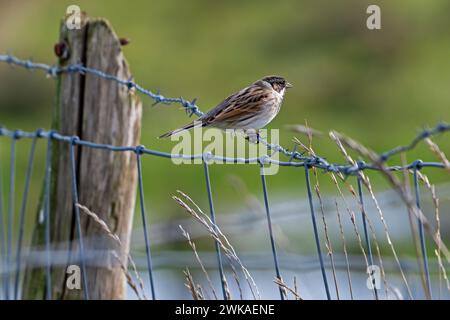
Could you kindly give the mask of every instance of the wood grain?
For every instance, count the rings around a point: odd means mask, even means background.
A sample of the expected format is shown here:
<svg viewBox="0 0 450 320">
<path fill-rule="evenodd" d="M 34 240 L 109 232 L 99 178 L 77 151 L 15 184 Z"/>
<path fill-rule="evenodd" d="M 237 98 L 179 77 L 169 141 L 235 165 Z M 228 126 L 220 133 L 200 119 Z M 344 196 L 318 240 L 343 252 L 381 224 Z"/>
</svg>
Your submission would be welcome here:
<svg viewBox="0 0 450 320">
<path fill-rule="evenodd" d="M 139 145 L 140 136 L 142 105 L 135 93 L 116 83 L 92 75 L 62 74 L 58 80 L 58 89 L 52 127 L 66 135 L 76 135 L 83 139 L 99 143 L 118 145 Z M 128 253 L 136 194 L 137 173 L 135 154 L 131 152 L 121 153 L 92 149 L 84 147 L 76 147 L 77 175 L 79 202 L 97 214 L 122 241 L 123 247 L 119 255 L 123 257 Z M 65 286 L 67 265 L 78 264 L 78 245 L 72 196 L 69 145 L 65 143 L 54 142 L 54 160 L 52 165 L 51 206 L 51 227 L 52 249 L 65 253 L 52 268 L 52 297 L 56 299 L 78 299 L 83 298 L 82 290 L 68 290 Z M 59 62 L 61 66 L 81 62 L 87 66 L 127 79 L 132 76 L 121 49 L 120 41 L 108 22 L 104 19 L 91 19 L 83 16 L 81 30 L 68 30 L 62 22 L 59 42 L 64 41 L 69 46 L 70 54 L 69 59 Z M 125 299 L 126 280 L 117 262 L 111 254 L 117 248 L 101 229 L 86 216 L 81 215 L 82 232 L 86 254 L 89 258 L 87 269 L 87 277 L 90 299 Z M 26 272 L 23 290 L 25 299 L 42 299 L 44 294 L 45 269 L 28 267 Z M 42 233 L 43 225 L 37 225 L 33 238 L 34 246 L 43 245 Z"/>
</svg>

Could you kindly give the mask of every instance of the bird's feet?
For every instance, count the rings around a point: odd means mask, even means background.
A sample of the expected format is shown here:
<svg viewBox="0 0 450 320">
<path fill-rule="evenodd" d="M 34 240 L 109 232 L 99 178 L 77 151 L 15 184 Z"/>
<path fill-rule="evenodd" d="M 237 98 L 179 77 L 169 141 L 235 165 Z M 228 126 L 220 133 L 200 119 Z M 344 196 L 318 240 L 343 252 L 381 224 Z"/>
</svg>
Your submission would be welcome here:
<svg viewBox="0 0 450 320">
<path fill-rule="evenodd" d="M 259 130 L 255 130 L 251 129 L 253 130 L 246 130 L 245 132 L 246 136 L 245 139 L 252 143 L 259 144 L 261 136 L 260 135 Z"/>
</svg>

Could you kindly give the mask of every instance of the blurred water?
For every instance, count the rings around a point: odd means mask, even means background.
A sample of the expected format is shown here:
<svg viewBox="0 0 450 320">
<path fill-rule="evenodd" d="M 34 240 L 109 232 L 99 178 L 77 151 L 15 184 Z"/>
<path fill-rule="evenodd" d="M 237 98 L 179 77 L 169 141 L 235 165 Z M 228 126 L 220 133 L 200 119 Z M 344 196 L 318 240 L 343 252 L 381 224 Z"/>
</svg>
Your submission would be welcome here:
<svg viewBox="0 0 450 320">
<path fill-rule="evenodd" d="M 183 271 L 188 267 L 196 283 L 201 285 L 207 298 L 213 298 L 212 292 L 192 251 L 183 237 L 178 226 L 182 225 L 197 245 L 199 255 L 212 280 L 217 295 L 221 297 L 216 257 L 212 247 L 213 242 L 204 229 L 193 219 L 188 218 L 151 225 L 150 232 L 156 293 L 157 299 L 191 299 L 190 293 L 185 286 Z M 326 297 L 313 238 L 308 203 L 303 200 L 279 200 L 272 203 L 273 224 L 281 274 L 286 284 L 293 289 L 294 275 L 297 280 L 299 293 L 303 299 L 322 299 Z M 234 247 L 243 264 L 254 278 L 263 299 L 279 299 L 279 293 L 275 282 L 275 274 L 264 212 L 244 210 L 218 215 L 218 225 Z M 418 264 L 414 254 L 407 212 L 395 192 L 387 191 L 376 195 L 379 202 L 393 243 L 414 298 L 421 299 L 425 297 L 420 279 Z M 408 298 L 408 294 L 392 252 L 386 241 L 385 231 L 372 201 L 366 197 L 367 214 L 373 226 L 380 249 L 388 287 L 381 283 L 380 299 Z M 367 288 L 366 264 L 345 205 L 342 199 L 338 201 L 348 256 L 353 299 L 373 299 L 373 292 Z M 333 253 L 338 290 L 340 299 L 351 299 L 344 250 L 336 214 L 335 198 L 323 197 L 324 212 Z M 137 228 L 132 232 L 131 254 L 138 268 L 148 296 L 150 292 L 142 229 Z M 439 267 L 433 251 L 436 246 L 427 235 L 427 243 L 433 295 L 435 299 L 450 299 L 444 279 L 439 280 Z M 448 213 L 450 206 L 450 185 L 439 185 L 436 190 L 440 199 L 441 229 L 444 243 L 448 243 L 450 220 Z M 25 248 L 23 260 L 28 266 L 43 267 L 47 261 L 44 248 Z M 241 294 L 229 265 L 229 261 L 224 257 L 226 275 L 232 297 L 239 300 Z M 98 251 L 85 250 L 89 265 L 111 267 L 115 262 L 111 255 L 111 259 L 98 260 Z M 431 224 L 434 225 L 434 210 L 429 196 L 425 190 L 422 195 L 422 207 Z M 356 226 L 363 238 L 358 204 L 351 195 L 345 199 L 350 211 L 356 215 Z M 243 298 L 254 298 L 239 266 L 235 265 Z M 333 299 L 337 298 L 329 256 L 324 256 L 328 282 Z M 51 255 L 53 265 L 64 264 L 68 252 L 53 251 Z M 322 249 L 326 255 L 324 231 L 320 209 L 317 213 Z M 373 244 L 374 264 L 380 264 Z M 128 289 L 128 299 L 136 299 L 135 293 Z"/>
<path fill-rule="evenodd" d="M 326 299 L 323 282 L 313 241 L 308 203 L 303 200 L 280 200 L 273 203 L 271 207 L 282 277 L 289 286 L 293 286 L 294 275 L 298 279 L 299 294 L 305 299 Z M 264 213 L 260 214 L 244 210 L 218 216 L 218 224 L 234 246 L 243 263 L 254 277 L 263 298 L 270 299 L 279 299 L 279 294 L 274 281 L 275 275 Z M 381 206 L 388 230 L 414 298 L 419 299 L 425 298 L 412 243 L 407 210 L 393 190 L 375 194 Z M 208 284 L 191 251 L 160 251 L 154 250 L 155 282 L 159 299 L 191 299 L 190 294 L 184 286 L 183 269 L 189 267 L 195 280 L 208 292 Z M 383 282 L 379 295 L 381 299 L 389 299 L 408 298 L 408 294 L 392 252 L 387 242 L 385 232 L 378 212 L 372 200 L 366 195 L 365 199 L 367 214 L 375 232 L 376 239 L 380 248 L 388 286 L 387 293 Z M 340 212 L 349 259 L 349 265 L 354 299 L 373 299 L 373 292 L 367 288 L 366 264 L 346 208 L 342 200 L 337 200 Z M 334 254 L 339 295 L 341 299 L 350 299 L 347 270 L 340 232 L 336 216 L 336 204 L 334 198 L 324 197 L 324 210 L 328 231 Z M 183 241 L 177 225 L 182 225 L 197 243 L 211 242 L 204 229 L 191 219 L 172 221 L 168 224 L 154 225 L 151 230 L 152 239 L 159 245 Z M 449 292 L 443 279 L 439 280 L 439 268 L 436 257 L 433 253 L 435 245 L 428 235 L 427 242 L 432 289 L 434 298 L 450 299 Z M 450 206 L 450 185 L 441 185 L 436 188 L 440 201 L 441 232 L 444 242 L 448 243 L 450 220 L 448 213 Z M 199 255 L 215 283 L 215 290 L 220 294 L 216 257 L 212 251 L 201 251 Z M 422 209 L 432 225 L 435 225 L 434 209 L 429 193 L 422 191 Z M 350 211 L 356 215 L 356 226 L 363 237 L 359 206 L 353 197 L 347 197 L 346 201 Z M 329 285 L 333 298 L 337 298 L 329 257 L 324 257 Z M 227 268 L 227 276 L 234 298 L 239 298 L 239 291 L 234 283 L 231 271 Z M 253 298 L 240 273 L 240 282 L 243 289 L 244 298 Z M 320 209 L 317 213 L 323 249 L 325 241 Z M 132 247 L 137 248 L 137 244 L 142 243 L 141 232 L 137 230 L 134 234 Z M 134 255 L 139 265 L 144 266 L 144 257 L 139 249 Z M 374 263 L 380 265 L 373 242 Z M 146 272 L 141 273 L 146 278 Z"/>
<path fill-rule="evenodd" d="M 192 299 L 191 294 L 184 285 L 185 280 L 182 274 L 182 265 L 189 267 L 195 282 L 203 288 L 207 298 L 214 299 L 211 289 L 204 275 L 192 259 L 192 255 L 182 252 L 176 253 L 165 253 L 173 258 L 168 258 L 161 255 L 155 256 L 156 265 L 154 276 L 157 299 Z M 316 256 L 306 257 L 293 256 L 280 261 L 284 281 L 290 288 L 294 289 L 294 276 L 296 278 L 299 295 L 304 299 L 326 299 L 322 277 Z M 269 267 L 273 264 L 270 256 L 266 254 L 256 254 L 254 255 L 241 257 L 245 266 L 249 269 L 257 284 L 262 299 L 280 299 L 279 292 L 274 282 L 275 276 L 274 270 Z M 380 299 L 408 299 L 408 293 L 393 259 L 386 257 L 383 261 L 386 273 L 386 280 L 389 286 L 387 292 L 383 282 L 378 292 Z M 350 276 L 352 287 L 353 299 L 374 299 L 373 291 L 366 286 L 367 278 L 363 256 L 352 256 L 350 260 L 351 270 Z M 407 276 L 407 280 L 415 299 L 425 299 L 424 293 L 417 270 L 417 263 L 413 258 L 402 259 L 402 266 Z M 336 280 L 340 299 L 351 299 L 350 290 L 344 256 L 335 254 L 336 262 Z M 432 289 L 434 299 L 450 299 L 450 295 L 443 280 L 440 287 L 437 271 L 437 261 L 433 258 L 430 262 L 430 268 L 432 272 Z M 212 280 L 217 295 L 221 299 L 221 292 L 218 272 L 217 272 L 215 255 L 211 253 L 199 253 Z M 228 268 L 226 274 L 233 299 L 240 299 L 240 291 L 235 282 L 232 272 Z M 239 281 L 244 299 L 255 299 L 243 275 L 239 273 Z M 336 291 L 331 268 L 327 262 L 327 277 L 329 282 L 332 299 L 337 299 Z M 148 275 L 144 270 L 140 274 L 147 292 L 149 292 Z M 170 259 L 172 265 L 181 265 L 177 268 L 166 268 L 157 262 L 169 263 Z M 131 299 L 136 299 L 134 292 L 130 291 L 127 296 Z M 290 293 L 289 298 L 294 299 Z"/>
</svg>

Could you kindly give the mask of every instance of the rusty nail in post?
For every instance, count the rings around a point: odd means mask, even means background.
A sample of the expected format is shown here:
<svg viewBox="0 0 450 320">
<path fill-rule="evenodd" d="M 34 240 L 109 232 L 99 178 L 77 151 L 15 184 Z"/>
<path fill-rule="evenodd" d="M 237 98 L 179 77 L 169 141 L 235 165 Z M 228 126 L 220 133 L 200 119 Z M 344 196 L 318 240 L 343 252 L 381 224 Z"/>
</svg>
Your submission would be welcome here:
<svg viewBox="0 0 450 320">
<path fill-rule="evenodd" d="M 54 52 L 56 56 L 62 60 L 66 60 L 69 58 L 70 54 L 69 48 L 68 44 L 64 41 L 63 41 L 56 43 L 54 46 Z"/>
<path fill-rule="evenodd" d="M 122 46 L 128 45 L 130 43 L 130 39 L 128 38 L 120 38 L 119 41 Z"/>
</svg>

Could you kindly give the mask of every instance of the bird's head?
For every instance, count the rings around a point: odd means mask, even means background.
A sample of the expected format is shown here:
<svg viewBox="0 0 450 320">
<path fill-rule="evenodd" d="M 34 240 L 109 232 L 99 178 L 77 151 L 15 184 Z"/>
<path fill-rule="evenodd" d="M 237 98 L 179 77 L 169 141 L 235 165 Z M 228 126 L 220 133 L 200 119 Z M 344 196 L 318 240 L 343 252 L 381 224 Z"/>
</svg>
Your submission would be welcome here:
<svg viewBox="0 0 450 320">
<path fill-rule="evenodd" d="M 269 85 L 276 91 L 281 94 L 284 94 L 286 88 L 290 88 L 293 86 L 282 77 L 278 76 L 267 76 L 260 80 Z"/>
</svg>

